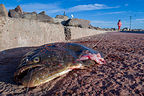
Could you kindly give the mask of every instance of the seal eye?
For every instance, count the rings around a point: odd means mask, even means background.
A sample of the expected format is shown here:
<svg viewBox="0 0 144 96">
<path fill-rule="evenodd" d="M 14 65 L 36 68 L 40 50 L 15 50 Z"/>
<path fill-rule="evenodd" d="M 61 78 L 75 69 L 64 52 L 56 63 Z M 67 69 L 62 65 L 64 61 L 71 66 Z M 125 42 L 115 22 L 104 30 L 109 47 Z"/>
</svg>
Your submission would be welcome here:
<svg viewBox="0 0 144 96">
<path fill-rule="evenodd" d="M 34 63 L 36 63 L 40 62 L 40 58 L 39 57 L 35 57 L 33 60 Z"/>
</svg>

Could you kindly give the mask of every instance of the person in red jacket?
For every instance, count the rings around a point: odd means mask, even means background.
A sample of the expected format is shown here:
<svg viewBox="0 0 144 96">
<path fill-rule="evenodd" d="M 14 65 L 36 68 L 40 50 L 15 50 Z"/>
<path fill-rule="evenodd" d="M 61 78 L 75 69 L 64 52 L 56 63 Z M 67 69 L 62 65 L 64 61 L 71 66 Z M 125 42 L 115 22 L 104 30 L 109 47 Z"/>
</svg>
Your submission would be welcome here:
<svg viewBox="0 0 144 96">
<path fill-rule="evenodd" d="M 119 20 L 117 24 L 118 26 L 118 27 L 119 32 L 122 25 L 121 20 Z"/>
</svg>

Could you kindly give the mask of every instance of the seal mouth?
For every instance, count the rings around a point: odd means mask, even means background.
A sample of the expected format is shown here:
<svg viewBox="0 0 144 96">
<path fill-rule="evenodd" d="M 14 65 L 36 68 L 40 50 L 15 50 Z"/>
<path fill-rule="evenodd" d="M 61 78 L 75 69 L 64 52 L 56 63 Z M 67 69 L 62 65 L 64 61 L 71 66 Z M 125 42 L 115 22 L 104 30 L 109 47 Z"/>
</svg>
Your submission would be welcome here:
<svg viewBox="0 0 144 96">
<path fill-rule="evenodd" d="M 29 65 L 26 65 L 18 69 L 14 74 L 14 80 L 18 82 L 19 83 L 23 83 L 21 82 L 23 78 L 29 74 L 30 74 L 30 72 L 36 69 L 38 69 L 42 68 L 42 65 L 38 64 L 33 64 Z"/>
</svg>

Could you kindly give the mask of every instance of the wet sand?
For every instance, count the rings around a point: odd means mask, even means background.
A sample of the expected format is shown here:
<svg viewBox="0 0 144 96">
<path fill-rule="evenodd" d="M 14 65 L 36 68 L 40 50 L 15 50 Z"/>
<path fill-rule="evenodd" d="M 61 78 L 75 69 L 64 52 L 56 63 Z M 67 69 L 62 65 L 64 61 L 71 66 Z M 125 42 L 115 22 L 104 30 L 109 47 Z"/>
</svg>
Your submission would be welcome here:
<svg viewBox="0 0 144 96">
<path fill-rule="evenodd" d="M 15 83 L 13 80 L 13 75 L 15 71 L 17 66 L 20 62 L 20 60 L 25 53 L 35 48 L 36 47 L 31 47 L 19 48 L 11 49 L 0 52 L 0 93 L 1 95 L 14 96 L 12 95 L 19 96 L 29 95 L 32 96 L 60 96 L 64 95 L 68 96 L 70 95 L 75 96 L 79 95 L 84 96 L 143 96 L 144 94 L 144 39 L 144 34 L 127 33 L 115 32 L 111 32 L 104 35 L 99 35 L 87 37 L 75 40 L 70 41 L 82 44 L 86 46 L 94 49 L 101 52 L 106 60 L 107 64 L 103 65 L 96 65 L 91 68 L 88 70 L 74 70 L 67 74 L 67 75 L 60 79 L 59 78 L 52 81 L 43 85 L 33 88 L 27 89 L 20 85 Z"/>
</svg>

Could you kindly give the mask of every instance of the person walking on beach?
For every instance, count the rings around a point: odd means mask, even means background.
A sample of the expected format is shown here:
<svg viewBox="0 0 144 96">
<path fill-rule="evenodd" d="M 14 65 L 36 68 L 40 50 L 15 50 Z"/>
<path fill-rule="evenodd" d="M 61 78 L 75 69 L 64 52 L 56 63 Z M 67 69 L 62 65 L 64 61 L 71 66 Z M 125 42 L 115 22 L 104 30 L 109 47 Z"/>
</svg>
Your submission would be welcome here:
<svg viewBox="0 0 144 96">
<path fill-rule="evenodd" d="M 118 27 L 119 32 L 122 25 L 121 20 L 119 20 L 117 24 L 118 26 Z"/>
</svg>

